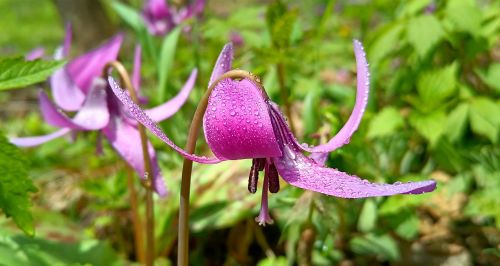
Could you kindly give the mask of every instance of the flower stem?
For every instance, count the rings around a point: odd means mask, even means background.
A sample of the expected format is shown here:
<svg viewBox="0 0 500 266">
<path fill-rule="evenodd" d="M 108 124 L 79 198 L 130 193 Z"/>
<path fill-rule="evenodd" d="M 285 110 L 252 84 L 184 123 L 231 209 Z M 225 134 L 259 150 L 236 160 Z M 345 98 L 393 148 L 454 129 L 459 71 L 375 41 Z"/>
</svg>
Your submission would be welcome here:
<svg viewBox="0 0 500 266">
<path fill-rule="evenodd" d="M 192 161 L 185 158 L 184 160 L 182 174 L 180 199 L 179 214 L 178 239 L 178 249 L 177 266 L 187 266 L 189 261 L 189 202 L 192 167 Z M 192 120 L 189 131 L 185 150 L 190 154 L 195 153 L 196 143 L 203 120 L 203 117 L 207 107 L 210 94 L 218 83 L 223 80 L 229 78 L 246 78 L 253 82 L 262 91 L 264 96 L 268 98 L 267 94 L 258 77 L 249 72 L 241 70 L 232 70 L 222 75 L 210 85 L 198 105 Z"/>
<path fill-rule="evenodd" d="M 145 256 L 143 247 L 144 245 L 143 240 L 142 227 L 142 223 L 141 219 L 139 215 L 139 211 L 137 203 L 137 192 L 134 185 L 133 173 L 131 168 L 127 166 L 127 179 L 128 189 L 130 197 L 130 201 L 132 217 L 132 221 L 134 229 L 134 245 L 135 251 L 137 258 L 140 263 L 145 263 Z"/>
<path fill-rule="evenodd" d="M 295 128 L 293 120 L 291 114 L 291 107 L 289 99 L 289 95 L 285 84 L 285 67 L 283 63 L 278 63 L 277 65 L 278 77 L 280 96 L 283 101 L 285 109 L 285 113 L 289 120 L 289 122 L 290 128 L 293 133 L 295 133 Z"/>
<path fill-rule="evenodd" d="M 148 266 L 152 266 L 154 263 L 154 253 L 155 249 L 154 240 L 154 212 L 153 189 L 152 175 L 153 173 L 151 165 L 151 161 L 148 150 L 147 139 L 144 126 L 142 124 L 138 124 L 138 129 L 141 141 L 141 144 L 145 169 L 143 186 L 145 187 L 146 191 L 145 197 L 146 199 L 146 236 L 145 259 L 145 264 Z M 114 68 L 118 72 L 121 83 L 128 91 L 132 99 L 136 103 L 138 103 L 138 98 L 135 90 L 132 85 L 130 78 L 124 66 L 119 61 L 112 61 L 107 63 L 104 69 L 104 75 L 108 75 L 110 69 Z"/>
</svg>

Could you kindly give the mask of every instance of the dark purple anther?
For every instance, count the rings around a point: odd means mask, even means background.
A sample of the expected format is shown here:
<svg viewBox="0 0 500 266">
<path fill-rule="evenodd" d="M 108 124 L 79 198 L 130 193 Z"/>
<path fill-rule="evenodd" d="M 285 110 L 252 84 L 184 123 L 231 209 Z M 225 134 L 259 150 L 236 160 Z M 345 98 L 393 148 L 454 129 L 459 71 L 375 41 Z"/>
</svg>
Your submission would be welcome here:
<svg viewBox="0 0 500 266">
<path fill-rule="evenodd" d="M 253 194 L 256 193 L 257 189 L 258 180 L 259 172 L 259 159 L 253 159 L 252 162 L 252 164 L 249 176 L 248 185 L 248 191 Z"/>
<path fill-rule="evenodd" d="M 278 192 L 280 188 L 279 179 L 279 175 L 277 170 L 274 164 L 271 164 L 268 169 L 269 169 L 268 175 L 269 179 L 269 192 L 273 193 L 277 193 Z"/>
</svg>

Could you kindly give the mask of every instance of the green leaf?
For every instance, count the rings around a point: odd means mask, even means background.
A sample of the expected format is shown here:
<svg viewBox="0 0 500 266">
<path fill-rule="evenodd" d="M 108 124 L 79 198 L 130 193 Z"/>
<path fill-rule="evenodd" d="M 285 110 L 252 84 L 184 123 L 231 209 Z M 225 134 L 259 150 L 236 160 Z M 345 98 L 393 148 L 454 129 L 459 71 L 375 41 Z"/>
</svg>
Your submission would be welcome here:
<svg viewBox="0 0 500 266">
<path fill-rule="evenodd" d="M 177 44 L 181 31 L 181 27 L 177 27 L 171 31 L 164 39 L 162 45 L 158 65 L 159 84 L 158 87 L 158 100 L 162 103 L 165 99 L 165 94 L 168 80 L 172 65 L 174 60 Z"/>
<path fill-rule="evenodd" d="M 375 228 L 377 217 L 377 206 L 374 200 L 372 199 L 366 199 L 362 209 L 360 215 L 358 222 L 358 230 L 365 233 L 371 231 Z"/>
<path fill-rule="evenodd" d="M 495 218 L 496 226 L 498 228 L 500 228 L 500 197 L 497 196 L 500 194 L 500 188 L 496 187 L 491 187 L 483 190 L 477 191 L 472 194 L 469 198 L 469 200 L 465 208 L 464 213 L 469 216 L 477 216 L 481 217 L 488 216 Z"/>
<path fill-rule="evenodd" d="M 33 219 L 29 209 L 31 205 L 29 192 L 36 192 L 37 190 L 28 176 L 28 161 L 19 150 L 17 147 L 10 143 L 8 141 L 4 136 L 0 134 L 0 207 L 7 216 L 12 218 L 19 228 L 29 235 L 34 235 L 34 230 Z"/>
<path fill-rule="evenodd" d="M 492 64 L 491 64 L 486 72 L 480 71 L 481 70 L 476 70 L 476 72 L 480 77 L 484 83 L 485 83 L 489 86 L 497 91 L 497 93 L 500 93 L 500 63 L 494 63 Z"/>
<path fill-rule="evenodd" d="M 384 259 L 393 261 L 400 259 L 400 254 L 398 246 L 396 242 L 388 235 L 382 235 L 380 236 L 372 234 L 367 235 L 362 237 L 354 237 L 349 243 L 350 248 L 356 253 L 362 255 L 366 255 L 379 256 Z"/>
<path fill-rule="evenodd" d="M 400 23 L 393 23 L 383 28 L 378 36 L 373 43 L 369 46 L 367 54 L 370 64 L 379 65 L 380 61 L 387 57 L 387 55 L 394 51 L 398 43 L 401 43 L 401 35 L 404 29 L 404 25 Z"/>
<path fill-rule="evenodd" d="M 446 115 L 443 111 L 436 111 L 429 114 L 421 114 L 417 112 L 413 112 L 410 114 L 409 121 L 412 126 L 416 129 L 419 134 L 423 136 L 427 140 L 428 140 L 432 147 L 434 146 L 444 132 L 445 126 L 447 120 Z"/>
<path fill-rule="evenodd" d="M 118 1 L 114 1 L 110 3 L 113 9 L 123 21 L 131 27 L 137 32 L 139 32 L 143 29 L 145 28 L 145 27 L 142 16 L 134 9 L 125 4 L 122 3 Z"/>
<path fill-rule="evenodd" d="M 407 38 L 410 44 L 413 46 L 417 53 L 421 58 L 425 57 L 430 49 L 440 41 L 444 36 L 444 31 L 439 21 L 435 16 L 426 14 L 428 15 L 423 15 L 410 19 L 407 26 Z"/>
<path fill-rule="evenodd" d="M 446 18 L 450 20 L 454 26 L 454 30 L 466 32 L 474 36 L 479 34 L 481 27 L 482 14 L 480 9 L 476 5 L 473 0 L 468 3 L 465 1 L 450 1 L 446 7 L 445 14 Z"/>
<path fill-rule="evenodd" d="M 402 6 L 401 15 L 402 17 L 409 16 L 413 16 L 416 14 L 421 13 L 422 10 L 430 4 L 431 0 L 414 0 L 412 1 L 408 1 L 403 5 Z"/>
<path fill-rule="evenodd" d="M 496 103 L 490 99 L 482 97 L 479 97 L 472 100 L 471 104 L 470 113 L 470 119 L 472 131 L 477 134 L 482 135 L 486 137 L 491 140 L 491 142 L 495 143 L 498 141 L 498 137 L 500 129 L 500 109 Z"/>
<path fill-rule="evenodd" d="M 465 131 L 468 119 L 469 107 L 467 103 L 463 103 L 459 105 L 453 110 L 452 110 L 447 119 L 445 131 L 446 136 L 448 137 L 451 142 L 455 142 L 459 141 L 462 137 Z"/>
<path fill-rule="evenodd" d="M 405 239 L 410 240 L 417 236 L 417 235 L 419 231 L 419 219 L 414 213 L 408 216 L 396 227 L 395 231 L 397 234 Z"/>
<path fill-rule="evenodd" d="M 417 89 L 421 100 L 428 107 L 432 110 L 439 106 L 442 102 L 442 101 L 451 96 L 456 92 L 457 85 L 457 81 L 456 74 L 458 65 L 457 63 L 453 63 L 443 68 L 428 71 L 419 76 L 417 83 Z"/>
<path fill-rule="evenodd" d="M 368 137 L 370 138 L 387 136 L 393 134 L 397 130 L 404 126 L 404 120 L 400 113 L 396 108 L 392 107 L 386 107 L 381 111 L 371 120 L 368 131 Z"/>
<path fill-rule="evenodd" d="M 300 88 L 300 86 L 305 86 L 309 88 L 306 96 L 305 97 L 303 111 L 304 131 L 305 137 L 312 133 L 316 132 L 318 128 L 318 115 L 319 113 L 318 106 L 320 99 L 322 90 L 320 89 L 321 84 L 316 80 L 312 80 L 306 79 L 308 80 L 298 80 L 296 88 Z"/>
<path fill-rule="evenodd" d="M 44 61 L 42 60 L 26 61 L 21 57 L 14 58 L 8 58 L 0 59 L 0 91 L 10 89 L 23 87 L 40 82 L 46 79 L 57 69 L 61 67 L 65 64 L 65 61 Z"/>
<path fill-rule="evenodd" d="M 294 27 L 297 20 L 298 14 L 297 10 L 287 10 L 287 6 L 280 1 L 276 1 L 268 6 L 266 13 L 266 20 L 267 24 L 274 46 L 280 48 L 288 47 L 290 43 L 291 38 Z"/>
</svg>

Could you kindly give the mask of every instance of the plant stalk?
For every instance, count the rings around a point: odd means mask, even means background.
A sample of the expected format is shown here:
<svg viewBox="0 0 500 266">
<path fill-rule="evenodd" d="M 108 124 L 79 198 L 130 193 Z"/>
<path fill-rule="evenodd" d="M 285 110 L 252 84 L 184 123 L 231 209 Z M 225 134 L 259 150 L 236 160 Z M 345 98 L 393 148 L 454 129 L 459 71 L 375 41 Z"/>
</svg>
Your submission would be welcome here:
<svg viewBox="0 0 500 266">
<path fill-rule="evenodd" d="M 152 173 L 151 161 L 148 150 L 147 139 L 144 126 L 142 124 L 138 124 L 138 129 L 140 136 L 145 169 L 145 173 L 143 185 L 146 190 L 145 196 L 146 206 L 146 235 L 145 258 L 145 265 L 149 266 L 153 266 L 154 262 L 154 254 L 155 250 L 154 239 L 154 210 Z M 138 98 L 135 89 L 134 89 L 129 76 L 124 66 L 119 61 L 112 61 L 107 63 L 104 71 L 104 75 L 108 75 L 109 70 L 113 68 L 118 71 L 121 83 L 128 91 L 133 101 L 138 104 Z"/>
<path fill-rule="evenodd" d="M 179 215 L 178 236 L 178 249 L 177 266 L 187 266 L 189 262 L 189 206 L 190 190 L 192 167 L 192 161 L 185 158 L 183 164 L 181 185 Z M 189 131 L 185 150 L 192 155 L 195 151 L 196 143 L 203 120 L 203 117 L 207 107 L 210 94 L 218 83 L 223 80 L 229 78 L 233 78 L 248 79 L 254 83 L 262 91 L 264 96 L 268 99 L 267 94 L 258 77 L 249 72 L 242 70 L 232 70 L 222 75 L 210 85 L 198 105 L 192 120 Z"/>
<path fill-rule="evenodd" d="M 285 67 L 283 63 L 278 63 L 277 66 L 279 88 L 280 92 L 280 96 L 283 101 L 284 105 L 285 113 L 288 118 L 289 123 L 291 131 L 295 134 L 295 128 L 291 113 L 291 106 L 288 93 L 285 82 Z"/>
<path fill-rule="evenodd" d="M 127 181 L 128 189 L 130 196 L 130 202 L 132 218 L 132 221 L 134 229 L 134 247 L 137 258 L 140 263 L 145 263 L 144 245 L 143 241 L 144 237 L 142 233 L 142 223 L 141 219 L 139 215 L 139 209 L 137 203 L 137 192 L 135 188 L 133 174 L 131 168 L 127 166 Z"/>
</svg>

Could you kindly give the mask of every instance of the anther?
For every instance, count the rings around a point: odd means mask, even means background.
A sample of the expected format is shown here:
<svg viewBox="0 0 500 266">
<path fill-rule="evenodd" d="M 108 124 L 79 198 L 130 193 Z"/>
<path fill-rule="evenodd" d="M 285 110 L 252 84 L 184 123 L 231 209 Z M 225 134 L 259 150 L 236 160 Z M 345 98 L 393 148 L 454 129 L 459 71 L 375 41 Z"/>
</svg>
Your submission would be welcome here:
<svg viewBox="0 0 500 266">
<path fill-rule="evenodd" d="M 269 170 L 268 174 L 269 180 L 269 192 L 273 193 L 277 193 L 280 189 L 279 179 L 279 175 L 277 170 L 274 164 L 270 164 L 268 170 Z"/>
<path fill-rule="evenodd" d="M 258 180 L 259 172 L 259 167 L 258 163 L 259 163 L 258 159 L 253 159 L 252 162 L 251 171 L 250 169 L 248 184 L 248 191 L 253 194 L 256 193 L 257 189 Z"/>
</svg>

